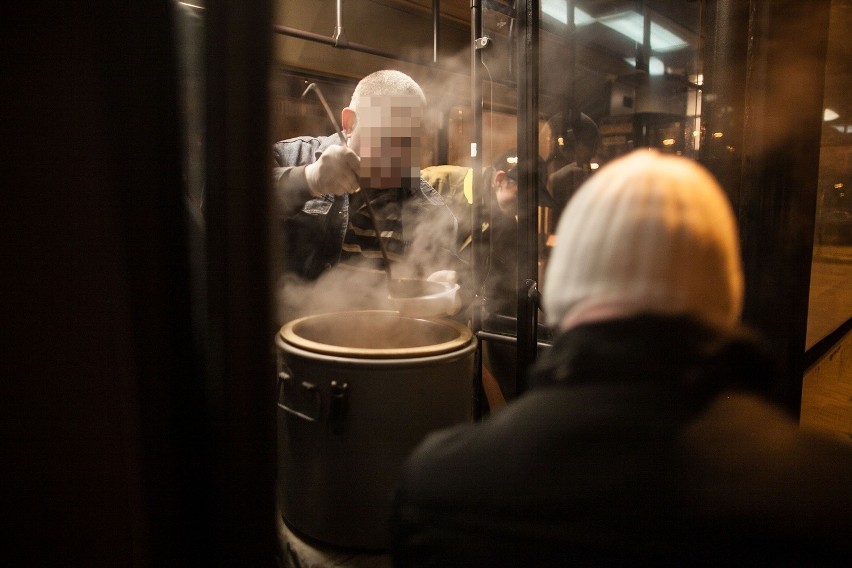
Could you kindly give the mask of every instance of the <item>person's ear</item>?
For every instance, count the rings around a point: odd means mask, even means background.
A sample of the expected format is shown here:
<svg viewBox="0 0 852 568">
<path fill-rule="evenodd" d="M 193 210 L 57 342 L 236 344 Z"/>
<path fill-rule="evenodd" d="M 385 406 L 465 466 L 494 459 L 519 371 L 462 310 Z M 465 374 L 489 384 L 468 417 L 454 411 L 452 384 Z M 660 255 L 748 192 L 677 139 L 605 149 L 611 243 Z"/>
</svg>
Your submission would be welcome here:
<svg viewBox="0 0 852 568">
<path fill-rule="evenodd" d="M 344 134 L 350 135 L 354 129 L 357 122 L 357 115 L 355 111 L 349 107 L 344 107 L 341 112 L 341 124 Z"/>
<path fill-rule="evenodd" d="M 495 173 L 494 177 L 493 184 L 495 187 L 500 185 L 506 178 L 507 176 L 506 172 L 502 170 L 499 170 Z"/>
</svg>

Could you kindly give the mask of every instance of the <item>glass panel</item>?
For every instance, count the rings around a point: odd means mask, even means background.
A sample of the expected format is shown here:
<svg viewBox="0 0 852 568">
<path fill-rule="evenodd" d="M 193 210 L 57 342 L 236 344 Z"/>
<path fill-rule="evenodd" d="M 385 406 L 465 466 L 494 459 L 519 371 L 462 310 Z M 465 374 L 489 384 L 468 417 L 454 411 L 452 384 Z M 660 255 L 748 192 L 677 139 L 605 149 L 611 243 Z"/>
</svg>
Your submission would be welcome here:
<svg viewBox="0 0 852 568">
<path fill-rule="evenodd" d="M 700 144 L 701 92 L 702 76 L 699 46 L 702 4 L 671 1 L 613 3 L 590 0 L 546 0 L 541 3 L 539 152 L 545 173 L 546 187 L 541 188 L 539 203 L 540 262 L 543 270 L 560 212 L 578 186 L 602 164 L 637 147 L 644 146 L 696 158 Z M 491 40 L 481 52 L 485 71 L 482 162 L 493 167 L 503 152 L 516 146 L 517 126 L 513 102 L 516 91 L 517 71 L 515 57 L 522 46 L 512 2 L 486 2 L 483 14 L 484 35 Z M 512 315 L 512 309 L 503 298 L 485 304 L 493 312 Z M 498 181 L 486 179 L 493 206 L 497 204 Z M 493 262 L 486 274 L 492 280 L 496 279 Z M 494 283 L 485 291 L 493 296 L 499 287 Z M 515 288 L 510 287 L 508 303 L 514 302 Z M 512 279 L 499 275 L 501 281 Z M 490 207 L 492 214 L 500 208 Z"/>
<path fill-rule="evenodd" d="M 852 212 L 852 101 L 849 94 L 852 90 L 852 75 L 849 68 L 850 43 L 846 34 L 852 24 L 852 6 L 847 2 L 833 1 L 831 10 L 824 99 L 824 119 L 822 132 L 814 245 L 814 258 L 812 267 L 806 348 L 810 348 L 852 317 Z"/>
<path fill-rule="evenodd" d="M 642 146 L 696 158 L 700 145 L 701 83 L 700 47 L 702 2 L 686 3 L 680 1 L 604 2 L 597 0 L 544 0 L 541 4 L 539 39 L 539 114 L 537 128 L 541 174 L 537 212 L 529 212 L 537 226 L 539 290 L 560 213 L 577 188 L 607 161 Z M 525 75 L 518 66 L 524 40 L 513 0 L 483 2 L 483 35 L 489 39 L 481 51 L 484 70 L 482 159 L 485 170 L 483 188 L 487 195 L 483 246 L 488 248 L 486 265 L 481 267 L 483 314 L 482 327 L 487 332 L 514 336 L 517 299 L 517 239 L 516 204 L 511 198 L 518 189 L 510 171 L 517 166 L 518 128 L 524 127 L 516 112 L 518 96 L 517 81 Z M 496 376 L 506 398 L 513 397 L 515 346 L 492 340 L 485 347 L 485 363 Z M 540 321 L 538 339 L 548 343 L 551 329 Z"/>
<path fill-rule="evenodd" d="M 175 2 L 175 31 L 178 60 L 178 77 L 184 148 L 183 163 L 187 196 L 195 211 L 199 212 L 203 210 L 204 200 L 204 177 L 205 173 L 204 152 L 205 117 L 204 42 L 204 0 L 199 0 L 192 3 Z"/>
<path fill-rule="evenodd" d="M 175 24 L 175 41 L 177 60 L 179 102 L 183 148 L 182 159 L 185 200 L 189 230 L 187 243 L 190 261 L 192 293 L 192 313 L 195 329 L 203 329 L 207 320 L 208 308 L 206 304 L 207 292 L 207 255 L 205 209 L 206 187 L 206 154 L 205 137 L 206 129 L 205 32 L 205 9 L 203 0 L 190 3 L 174 2 Z"/>
</svg>

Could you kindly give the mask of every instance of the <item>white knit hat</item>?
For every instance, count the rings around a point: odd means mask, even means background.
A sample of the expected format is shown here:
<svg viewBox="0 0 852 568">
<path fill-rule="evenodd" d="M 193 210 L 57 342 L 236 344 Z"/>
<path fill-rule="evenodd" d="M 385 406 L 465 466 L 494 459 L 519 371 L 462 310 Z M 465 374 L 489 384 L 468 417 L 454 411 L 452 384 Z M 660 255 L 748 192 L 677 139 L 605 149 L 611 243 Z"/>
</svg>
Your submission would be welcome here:
<svg viewBox="0 0 852 568">
<path fill-rule="evenodd" d="M 549 324 L 565 329 L 581 323 L 628 316 L 644 312 L 667 314 L 688 314 L 706 322 L 728 327 L 740 320 L 743 296 L 743 279 L 736 224 L 728 199 L 711 175 L 694 161 L 645 149 L 635 151 L 608 164 L 592 176 L 569 201 L 557 227 L 556 243 L 549 260 L 543 286 L 543 307 Z"/>
</svg>

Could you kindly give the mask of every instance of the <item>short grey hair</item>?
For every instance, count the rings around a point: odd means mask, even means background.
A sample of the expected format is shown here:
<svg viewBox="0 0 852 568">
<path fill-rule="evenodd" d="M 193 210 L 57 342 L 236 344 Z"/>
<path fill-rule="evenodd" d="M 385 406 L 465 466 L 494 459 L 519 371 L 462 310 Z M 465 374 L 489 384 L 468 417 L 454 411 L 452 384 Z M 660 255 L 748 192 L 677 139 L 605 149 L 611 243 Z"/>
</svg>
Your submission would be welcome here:
<svg viewBox="0 0 852 568">
<path fill-rule="evenodd" d="M 426 99 L 422 89 L 409 75 L 396 70 L 380 70 L 366 76 L 359 83 L 354 90 L 349 107 L 357 111 L 362 98 L 366 97 L 387 96 L 395 97 L 396 96 L 417 97 L 422 105 L 426 106 Z"/>
</svg>

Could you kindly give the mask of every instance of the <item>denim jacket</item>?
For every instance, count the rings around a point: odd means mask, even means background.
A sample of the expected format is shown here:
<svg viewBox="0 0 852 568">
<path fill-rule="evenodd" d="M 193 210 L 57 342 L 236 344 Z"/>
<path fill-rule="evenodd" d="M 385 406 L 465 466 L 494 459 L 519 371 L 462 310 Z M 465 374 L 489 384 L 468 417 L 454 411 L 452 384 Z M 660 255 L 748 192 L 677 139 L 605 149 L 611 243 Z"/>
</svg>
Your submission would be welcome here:
<svg viewBox="0 0 852 568">
<path fill-rule="evenodd" d="M 310 193 L 304 171 L 306 165 L 315 162 L 326 148 L 340 142 L 336 134 L 332 136 L 316 137 L 303 136 L 280 141 L 274 145 L 273 152 L 276 165 L 273 172 L 274 198 L 283 226 L 284 270 L 298 274 L 302 279 L 315 280 L 322 272 L 338 263 L 349 220 L 349 195 L 324 194 L 316 197 Z M 434 269 L 453 268 L 458 259 L 454 251 L 458 222 L 437 191 L 422 178 L 419 188 L 411 190 L 408 198 L 417 200 L 417 209 L 430 215 L 430 222 L 437 222 L 452 228 L 437 246 L 442 252 L 444 264 Z"/>
</svg>

